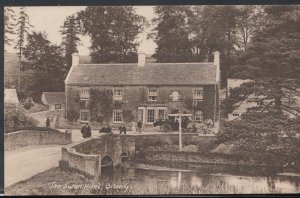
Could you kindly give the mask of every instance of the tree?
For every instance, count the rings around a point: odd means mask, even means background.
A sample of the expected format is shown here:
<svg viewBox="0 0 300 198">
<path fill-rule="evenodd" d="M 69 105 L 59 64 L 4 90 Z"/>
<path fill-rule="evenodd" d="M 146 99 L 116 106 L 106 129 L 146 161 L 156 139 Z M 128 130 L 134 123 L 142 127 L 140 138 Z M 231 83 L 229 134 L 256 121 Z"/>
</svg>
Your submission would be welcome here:
<svg viewBox="0 0 300 198">
<path fill-rule="evenodd" d="M 34 32 L 28 35 L 27 44 L 24 50 L 24 55 L 26 59 L 26 62 L 24 62 L 24 70 L 29 70 L 33 72 L 34 79 L 33 77 L 34 82 L 32 86 L 27 89 L 33 92 L 33 94 L 39 98 L 40 94 L 45 91 L 64 91 L 64 82 L 65 76 L 67 72 L 66 67 L 65 60 L 63 56 L 63 50 L 59 46 L 51 44 L 51 42 L 47 39 L 46 35 L 40 32 Z"/>
<path fill-rule="evenodd" d="M 154 11 L 157 16 L 151 22 L 156 26 L 152 31 L 152 33 L 147 36 L 155 39 L 153 40 L 156 42 L 157 46 L 154 56 L 158 62 L 187 62 L 191 61 L 192 57 L 192 46 L 189 37 L 190 34 L 188 26 L 189 17 L 191 16 L 192 12 L 190 6 L 156 6 Z"/>
<path fill-rule="evenodd" d="M 236 45 L 237 45 L 239 49 L 241 49 L 245 51 L 247 50 L 248 44 L 255 33 L 259 30 L 261 30 L 265 21 L 264 19 L 265 15 L 264 10 L 262 6 L 253 5 L 249 5 L 245 6 L 240 5 L 239 7 L 238 5 L 238 10 L 236 18 L 237 41 Z"/>
<path fill-rule="evenodd" d="M 5 7 L 4 10 L 4 43 L 8 45 L 12 45 L 11 44 L 12 39 L 10 37 L 9 39 L 9 35 L 15 34 L 14 30 L 15 20 L 16 22 L 15 14 L 14 10 L 8 7 Z"/>
<path fill-rule="evenodd" d="M 138 34 L 142 32 L 145 24 L 147 24 L 146 19 L 142 16 L 136 14 L 135 9 L 131 6 L 101 6 L 97 7 L 88 7 L 84 10 L 78 13 L 78 19 L 81 21 L 83 34 L 90 36 L 91 40 L 91 53 L 92 61 L 95 62 L 107 63 L 108 62 L 135 62 L 137 58 L 137 48 L 139 44 L 136 40 Z"/>
<path fill-rule="evenodd" d="M 68 71 L 71 66 L 72 62 L 72 54 L 78 52 L 77 46 L 80 39 L 78 36 L 80 33 L 80 25 L 75 15 L 70 15 L 72 16 L 68 16 L 64 22 L 63 26 L 60 28 L 62 28 L 61 33 L 63 35 L 63 39 L 62 44 L 64 48 L 65 52 L 65 56 L 68 66 Z"/>
<path fill-rule="evenodd" d="M 15 48 L 16 49 L 19 51 L 19 61 L 21 64 L 22 53 L 24 49 L 24 45 L 26 37 L 29 33 L 29 28 L 32 27 L 33 27 L 30 23 L 29 18 L 25 11 L 25 8 L 23 7 L 20 8 L 19 16 L 17 20 L 16 27 L 17 25 L 17 31 L 18 39 Z"/>
</svg>

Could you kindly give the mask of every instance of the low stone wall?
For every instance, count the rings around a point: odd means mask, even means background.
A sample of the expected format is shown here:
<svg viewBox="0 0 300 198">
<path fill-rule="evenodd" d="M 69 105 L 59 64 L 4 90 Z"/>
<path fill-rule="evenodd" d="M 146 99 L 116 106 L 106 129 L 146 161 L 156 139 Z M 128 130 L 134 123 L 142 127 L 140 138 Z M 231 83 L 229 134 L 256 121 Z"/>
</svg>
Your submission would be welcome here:
<svg viewBox="0 0 300 198">
<path fill-rule="evenodd" d="M 68 164 L 69 166 L 76 169 L 81 171 L 89 175 L 96 177 L 101 175 L 101 160 L 102 156 L 100 155 L 89 155 L 80 153 L 75 150 L 74 146 L 78 145 L 79 144 L 87 142 L 91 140 L 91 138 L 88 138 L 84 140 L 68 146 L 66 147 L 62 147 L 62 160 L 69 163 Z"/>
<path fill-rule="evenodd" d="M 10 133 L 4 135 L 4 146 L 5 150 L 9 150 L 20 147 L 30 145 L 56 144 L 63 145 L 70 144 L 72 141 L 71 133 L 60 132 L 50 131 L 45 131 L 25 130 L 21 130 L 23 131 L 19 131 Z"/>
<path fill-rule="evenodd" d="M 135 146 L 136 150 L 140 150 L 142 151 L 149 147 L 150 146 L 157 146 L 163 144 L 171 144 L 178 145 L 179 141 L 179 135 L 177 134 L 162 134 L 156 135 L 151 134 L 147 135 L 143 135 L 135 136 Z M 182 138 L 183 146 L 192 144 L 195 145 L 200 145 L 203 150 L 208 149 L 209 149 L 213 146 L 214 146 L 217 139 L 215 136 L 199 136 L 198 134 L 190 133 L 182 134 Z"/>
<path fill-rule="evenodd" d="M 248 165 L 249 162 L 242 160 L 238 157 L 234 156 L 229 156 L 214 154 L 202 154 L 198 152 L 192 152 L 176 151 L 178 152 L 170 151 L 145 151 L 144 153 L 143 151 L 143 156 L 144 160 L 153 162 L 158 161 L 163 161 L 181 163 L 196 163 L 207 164 L 216 165 L 214 164 L 223 165 Z"/>
</svg>

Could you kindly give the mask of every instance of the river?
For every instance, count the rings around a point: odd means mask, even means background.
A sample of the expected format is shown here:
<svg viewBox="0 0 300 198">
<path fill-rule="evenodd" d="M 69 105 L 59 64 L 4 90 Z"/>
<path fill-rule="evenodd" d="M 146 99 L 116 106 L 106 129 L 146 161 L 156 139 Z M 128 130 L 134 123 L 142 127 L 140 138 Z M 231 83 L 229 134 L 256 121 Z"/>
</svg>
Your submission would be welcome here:
<svg viewBox="0 0 300 198">
<path fill-rule="evenodd" d="M 164 186 L 163 188 L 169 188 L 170 192 L 174 192 L 171 189 L 205 189 L 200 191 L 194 191 L 198 194 L 202 193 L 206 194 L 213 193 L 264 193 L 300 193 L 300 174 L 292 173 L 282 173 L 262 174 L 260 170 L 248 172 L 239 171 L 238 173 L 228 172 L 208 171 L 193 171 L 189 170 L 171 171 L 167 171 L 149 170 L 137 168 L 129 168 L 121 167 L 113 171 L 105 169 L 104 168 L 102 177 L 113 183 L 116 179 L 124 181 L 130 185 L 138 183 L 142 187 L 147 186 L 151 189 L 158 188 Z M 147 194 L 154 194 L 161 191 L 147 190 Z M 174 191 L 179 193 L 182 191 Z M 187 193 L 191 193 L 188 190 Z"/>
</svg>

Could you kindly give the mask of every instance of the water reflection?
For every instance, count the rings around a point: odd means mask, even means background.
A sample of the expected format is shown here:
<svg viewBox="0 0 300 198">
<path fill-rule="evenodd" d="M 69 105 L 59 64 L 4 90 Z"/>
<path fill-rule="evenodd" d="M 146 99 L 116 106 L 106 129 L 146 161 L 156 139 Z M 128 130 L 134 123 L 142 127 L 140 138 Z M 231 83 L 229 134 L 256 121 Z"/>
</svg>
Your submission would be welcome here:
<svg viewBox="0 0 300 198">
<path fill-rule="evenodd" d="M 169 186 L 172 188 L 177 189 L 188 186 L 192 188 L 197 187 L 231 190 L 227 193 L 299 193 L 300 191 L 300 176 L 284 176 L 275 174 L 258 176 L 257 174 L 251 175 L 248 173 L 243 174 L 239 173 L 238 175 L 230 173 L 216 173 L 212 171 L 208 173 L 198 172 L 182 172 L 144 170 L 143 169 L 127 168 L 121 166 L 108 169 L 102 170 L 102 177 L 109 178 L 112 182 L 116 179 L 122 179 L 130 183 L 135 182 L 153 187 L 158 187 L 164 184 Z"/>
</svg>

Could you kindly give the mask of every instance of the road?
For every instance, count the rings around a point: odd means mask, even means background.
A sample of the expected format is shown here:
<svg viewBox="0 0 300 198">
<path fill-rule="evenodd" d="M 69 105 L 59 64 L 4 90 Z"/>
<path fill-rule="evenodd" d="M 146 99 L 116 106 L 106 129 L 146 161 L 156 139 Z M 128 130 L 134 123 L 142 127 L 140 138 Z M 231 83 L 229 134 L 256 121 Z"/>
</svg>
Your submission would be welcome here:
<svg viewBox="0 0 300 198">
<path fill-rule="evenodd" d="M 37 174 L 45 171 L 51 168 L 58 166 L 58 163 L 61 158 L 61 149 L 62 145 L 29 145 L 31 146 L 22 147 L 9 151 L 6 150 L 4 154 L 5 170 L 5 187 L 7 187 L 18 182 L 25 180 L 32 177 Z M 79 130 L 72 130 L 72 138 L 73 142 L 78 142 L 76 141 L 82 140 L 82 136 Z M 92 136 L 98 136 L 99 134 L 97 130 L 92 130 Z M 160 134 L 155 132 L 143 132 L 142 135 L 151 134 Z M 129 135 L 133 135 L 130 130 L 127 134 Z"/>
</svg>

